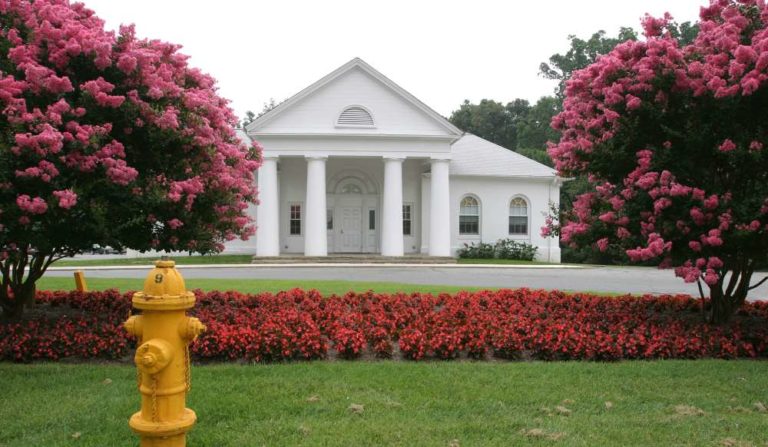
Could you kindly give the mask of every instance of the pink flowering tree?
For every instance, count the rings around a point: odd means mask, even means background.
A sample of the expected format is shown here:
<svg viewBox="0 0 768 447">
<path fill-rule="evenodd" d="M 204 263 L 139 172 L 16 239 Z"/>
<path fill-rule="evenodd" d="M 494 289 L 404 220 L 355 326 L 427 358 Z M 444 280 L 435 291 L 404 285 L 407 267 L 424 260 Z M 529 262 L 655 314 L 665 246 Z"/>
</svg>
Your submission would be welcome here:
<svg viewBox="0 0 768 447">
<path fill-rule="evenodd" d="M 0 267 L 2 274 L 0 305 L 6 317 L 17 317 L 34 298 L 35 282 L 55 260 L 89 249 L 95 244 L 146 250 L 185 250 L 204 253 L 220 251 L 225 240 L 248 237 L 255 230 L 245 211 L 255 201 L 254 174 L 259 165 L 259 146 L 249 147 L 239 141 L 233 129 L 237 121 L 226 101 L 217 95 L 214 79 L 187 65 L 187 57 L 178 52 L 179 46 L 153 40 L 137 39 L 132 26 L 122 27 L 117 35 L 104 29 L 104 23 L 81 4 L 60 0 L 0 0 Z"/>
<path fill-rule="evenodd" d="M 754 277 L 756 268 L 767 259 L 768 248 L 768 20 L 768 9 L 763 0 L 713 0 L 700 14 L 700 32 L 692 43 L 682 46 L 668 32 L 669 15 L 659 19 L 647 16 L 643 21 L 645 40 L 623 42 L 590 66 L 575 73 L 567 85 L 563 112 L 553 119 L 552 126 L 562 132 L 560 141 L 549 146 L 549 153 L 563 176 L 588 175 L 593 189 L 577 198 L 571 213 L 542 230 L 561 234 L 562 242 L 574 246 L 592 245 L 595 249 L 626 254 L 631 261 L 657 262 L 661 267 L 674 268 L 675 274 L 689 283 L 698 283 L 703 299 L 705 286 L 709 288 L 711 322 L 725 323 L 744 302 L 750 290 L 766 280 Z"/>
</svg>

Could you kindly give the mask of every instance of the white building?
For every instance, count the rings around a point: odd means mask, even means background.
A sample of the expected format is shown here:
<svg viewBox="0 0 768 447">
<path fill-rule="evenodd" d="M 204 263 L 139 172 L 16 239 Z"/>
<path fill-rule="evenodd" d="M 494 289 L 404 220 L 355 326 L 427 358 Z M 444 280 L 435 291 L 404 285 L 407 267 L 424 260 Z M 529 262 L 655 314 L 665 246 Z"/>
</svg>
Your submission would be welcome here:
<svg viewBox="0 0 768 447">
<path fill-rule="evenodd" d="M 261 257 L 288 254 L 320 256 L 336 253 L 372 253 L 390 257 L 418 253 L 431 256 L 453 256 L 465 243 L 492 242 L 508 237 L 538 246 L 538 259 L 559 263 L 560 251 L 557 241 L 539 235 L 550 202 L 558 202 L 561 182 L 553 169 L 461 130 L 357 57 L 247 125 L 247 136 L 264 145 L 263 164 L 258 173 L 259 204 L 254 211 L 258 229 L 256 236 L 247 242 L 229 243 L 226 251 L 250 251 Z"/>
</svg>

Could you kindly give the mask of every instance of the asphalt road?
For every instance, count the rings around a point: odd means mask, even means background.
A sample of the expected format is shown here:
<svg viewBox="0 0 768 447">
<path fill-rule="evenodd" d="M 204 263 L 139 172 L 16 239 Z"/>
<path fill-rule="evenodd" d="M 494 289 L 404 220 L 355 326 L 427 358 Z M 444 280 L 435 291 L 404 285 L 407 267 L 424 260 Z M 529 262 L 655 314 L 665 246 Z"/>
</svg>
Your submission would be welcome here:
<svg viewBox="0 0 768 447">
<path fill-rule="evenodd" d="M 390 267 L 376 266 L 320 266 L 302 267 L 290 266 L 268 267 L 259 266 L 235 267 L 206 266 L 202 269 L 178 266 L 185 278 L 215 278 L 309 280 L 333 280 L 395 282 L 432 285 L 443 285 L 516 288 L 520 287 L 588 291 L 628 293 L 685 293 L 698 296 L 698 290 L 695 284 L 686 284 L 669 270 L 640 267 L 531 268 L 510 268 L 422 266 L 394 266 Z M 97 270 L 82 267 L 88 277 L 144 278 L 149 268 Z M 768 299 L 768 282 L 750 293 L 752 299 Z M 71 276 L 73 268 L 65 270 L 56 269 L 46 274 L 54 276 Z M 764 275 L 756 275 L 755 281 Z"/>
</svg>

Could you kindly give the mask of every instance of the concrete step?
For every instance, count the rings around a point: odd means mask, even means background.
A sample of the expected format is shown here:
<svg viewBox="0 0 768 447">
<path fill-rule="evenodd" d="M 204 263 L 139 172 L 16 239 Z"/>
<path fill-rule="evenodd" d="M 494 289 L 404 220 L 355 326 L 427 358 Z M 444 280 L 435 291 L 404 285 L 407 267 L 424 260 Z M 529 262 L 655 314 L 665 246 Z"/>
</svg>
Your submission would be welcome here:
<svg viewBox="0 0 768 447">
<path fill-rule="evenodd" d="M 435 257 L 416 255 L 408 255 L 400 257 L 396 257 L 367 254 L 354 255 L 333 254 L 323 257 L 296 255 L 284 255 L 272 257 L 260 257 L 254 256 L 252 259 L 252 264 L 298 264 L 309 263 L 326 264 L 331 263 L 354 264 L 454 264 L 457 262 L 456 258 L 450 257 Z"/>
</svg>

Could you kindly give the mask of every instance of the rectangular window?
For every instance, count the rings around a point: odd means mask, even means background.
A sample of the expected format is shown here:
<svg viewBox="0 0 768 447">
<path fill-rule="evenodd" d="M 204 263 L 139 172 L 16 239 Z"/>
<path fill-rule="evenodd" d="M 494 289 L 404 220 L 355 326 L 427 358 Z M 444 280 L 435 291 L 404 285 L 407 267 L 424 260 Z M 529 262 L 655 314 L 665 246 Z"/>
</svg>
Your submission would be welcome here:
<svg viewBox="0 0 768 447">
<path fill-rule="evenodd" d="M 290 204 L 289 229 L 289 235 L 301 235 L 301 204 Z"/>
<path fill-rule="evenodd" d="M 404 204 L 402 213 L 403 215 L 403 235 L 411 236 L 412 232 L 412 204 Z"/>
<path fill-rule="evenodd" d="M 527 216 L 509 216 L 509 234 L 527 234 Z"/>
<path fill-rule="evenodd" d="M 333 209 L 327 209 L 327 230 L 333 230 Z"/>
<path fill-rule="evenodd" d="M 479 235 L 479 216 L 465 215 L 459 216 L 459 233 L 463 235 Z"/>
<path fill-rule="evenodd" d="M 368 226 L 369 230 L 375 230 L 376 228 L 376 213 L 374 209 L 369 209 L 368 212 Z"/>
</svg>

